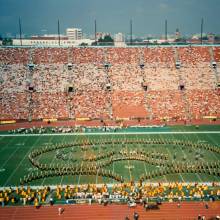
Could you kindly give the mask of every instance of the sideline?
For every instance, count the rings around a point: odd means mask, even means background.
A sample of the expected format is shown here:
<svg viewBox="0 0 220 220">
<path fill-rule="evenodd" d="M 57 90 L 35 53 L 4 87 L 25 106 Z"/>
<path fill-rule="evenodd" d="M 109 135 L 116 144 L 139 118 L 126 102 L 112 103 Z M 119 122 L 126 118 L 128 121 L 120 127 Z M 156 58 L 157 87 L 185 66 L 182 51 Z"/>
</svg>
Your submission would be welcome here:
<svg viewBox="0 0 220 220">
<path fill-rule="evenodd" d="M 81 133 L 52 133 L 34 134 L 0 134 L 0 137 L 5 137 L 10 136 L 8 137 L 19 136 L 61 136 L 65 135 L 74 136 L 100 135 L 122 135 L 139 134 L 162 134 L 160 135 L 165 134 L 220 134 L 220 131 L 167 131 L 161 132 L 99 132 Z"/>
</svg>

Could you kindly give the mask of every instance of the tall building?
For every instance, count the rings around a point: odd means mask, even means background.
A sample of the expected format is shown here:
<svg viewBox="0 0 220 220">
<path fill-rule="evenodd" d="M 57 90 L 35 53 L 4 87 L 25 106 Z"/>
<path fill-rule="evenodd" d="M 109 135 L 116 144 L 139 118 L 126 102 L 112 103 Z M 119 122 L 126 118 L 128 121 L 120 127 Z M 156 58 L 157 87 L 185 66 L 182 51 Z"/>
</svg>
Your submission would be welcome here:
<svg viewBox="0 0 220 220">
<path fill-rule="evenodd" d="M 73 40 L 79 40 L 83 38 L 82 29 L 74 28 L 67 28 L 66 30 L 66 34 L 68 38 L 68 39 Z"/>
<path fill-rule="evenodd" d="M 125 42 L 125 38 L 123 34 L 122 33 L 119 33 L 115 34 L 114 46 L 115 45 L 117 47 L 125 47 L 126 46 Z"/>
<path fill-rule="evenodd" d="M 115 41 L 118 42 L 124 42 L 125 41 L 124 36 L 122 33 L 119 33 L 115 34 Z"/>
</svg>

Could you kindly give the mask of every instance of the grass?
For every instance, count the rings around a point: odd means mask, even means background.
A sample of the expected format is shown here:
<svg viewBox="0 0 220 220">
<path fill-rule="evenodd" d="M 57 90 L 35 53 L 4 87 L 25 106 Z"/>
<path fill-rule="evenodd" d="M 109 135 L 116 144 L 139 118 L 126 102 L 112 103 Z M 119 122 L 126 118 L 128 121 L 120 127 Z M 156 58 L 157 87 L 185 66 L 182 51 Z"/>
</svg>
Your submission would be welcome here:
<svg viewBox="0 0 220 220">
<path fill-rule="evenodd" d="M 122 144 L 123 140 L 158 139 L 171 139 L 176 140 L 191 141 L 195 143 L 208 143 L 220 147 L 220 133 L 167 133 L 159 132 L 158 133 L 136 134 L 132 134 L 112 135 L 90 135 L 52 135 L 44 136 L 40 135 L 32 136 L 25 135 L 21 136 L 0 136 L 0 186 L 11 186 L 19 185 L 21 178 L 31 172 L 37 170 L 28 159 L 28 155 L 35 149 L 51 144 L 69 142 L 81 142 L 86 140 L 90 140 L 94 143 L 98 142 L 101 144 L 96 144 L 83 152 L 80 146 L 59 150 L 60 155 L 66 155 L 66 159 L 58 159 L 56 155 L 59 152 L 56 150 L 42 154 L 37 158 L 40 162 L 48 164 L 54 163 L 60 166 L 75 164 L 79 164 L 84 166 L 87 162 L 82 159 L 92 155 L 105 154 L 111 151 L 119 152 L 120 150 L 135 151 L 143 149 L 146 152 L 154 153 L 158 152 L 168 156 L 168 161 L 180 162 L 186 159 L 185 163 L 191 163 L 195 161 L 196 156 L 199 152 L 203 156 L 199 158 L 199 162 L 220 162 L 220 154 L 212 151 L 202 149 L 202 150 L 195 149 L 191 150 L 189 148 L 172 145 L 158 145 L 152 144 L 148 145 L 140 144 Z M 161 167 L 147 163 L 143 161 L 131 160 L 123 160 L 114 162 L 106 167 L 105 170 L 111 170 L 123 177 L 126 182 L 131 180 L 138 181 L 141 175 L 145 175 L 151 171 L 160 170 Z M 98 176 L 74 175 L 76 176 L 68 176 L 50 177 L 32 181 L 30 185 L 48 185 L 65 184 L 104 183 L 116 183 L 116 181 L 109 178 Z M 175 181 L 198 182 L 209 182 L 216 181 L 220 182 L 220 177 L 203 173 L 179 173 L 177 174 L 171 174 L 152 178 L 146 181 L 155 182 L 168 182 Z M 198 129 L 186 127 L 173 127 L 167 130 L 174 131 L 197 131 Z M 102 142 L 107 139 L 110 140 L 120 140 L 120 144 L 103 144 Z M 219 127 L 200 127 L 199 131 L 214 130 L 220 130 Z M 107 158 L 99 160 L 104 162 Z"/>
</svg>

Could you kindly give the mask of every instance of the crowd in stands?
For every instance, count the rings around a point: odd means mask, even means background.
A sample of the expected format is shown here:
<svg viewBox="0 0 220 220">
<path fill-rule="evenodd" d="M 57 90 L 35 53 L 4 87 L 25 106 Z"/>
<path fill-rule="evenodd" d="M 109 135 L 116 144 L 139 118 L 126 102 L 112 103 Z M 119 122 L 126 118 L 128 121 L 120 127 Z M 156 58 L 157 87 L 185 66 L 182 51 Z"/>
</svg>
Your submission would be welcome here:
<svg viewBox="0 0 220 220">
<path fill-rule="evenodd" d="M 135 48 L 0 48 L 0 119 L 30 119 L 56 118 L 60 119 L 77 118 L 105 119 L 128 118 L 146 118 L 162 120 L 166 118 L 174 120 L 201 119 L 205 116 L 220 116 L 220 98 L 216 73 L 211 64 L 212 59 L 219 62 L 219 47 L 166 47 L 144 48 L 133 47 Z M 175 63 L 180 60 L 180 69 L 176 68 Z"/>
<path fill-rule="evenodd" d="M 214 52 L 214 59 L 216 62 L 220 62 L 220 48 L 219 47 L 215 47 L 213 48 Z"/>
<path fill-rule="evenodd" d="M 188 201 L 211 201 L 220 200 L 220 187 L 214 183 L 211 187 L 205 184 L 189 183 L 185 183 L 153 184 L 144 184 L 140 182 L 135 185 L 132 181 L 128 183 L 118 184 L 107 186 L 106 184 L 100 185 L 93 184 L 58 186 L 51 188 L 49 186 L 37 188 L 37 187 L 32 188 L 28 186 L 26 187 L 22 186 L 13 188 L 5 188 L 0 191 L 0 201 L 2 206 L 14 204 L 33 205 L 37 207 L 44 204 L 52 203 L 60 203 L 64 202 L 69 203 L 76 203 L 83 200 L 90 203 L 95 202 L 101 204 L 108 202 L 136 203 L 145 204 L 151 201 L 165 201 L 174 202 L 187 200 Z"/>
<path fill-rule="evenodd" d="M 182 48 L 178 48 L 178 50 L 179 60 L 185 65 L 189 65 L 187 64 L 198 66 L 196 65 L 200 65 L 200 63 L 210 63 L 211 59 L 211 55 L 209 49 L 209 47 L 186 47 Z"/>
</svg>

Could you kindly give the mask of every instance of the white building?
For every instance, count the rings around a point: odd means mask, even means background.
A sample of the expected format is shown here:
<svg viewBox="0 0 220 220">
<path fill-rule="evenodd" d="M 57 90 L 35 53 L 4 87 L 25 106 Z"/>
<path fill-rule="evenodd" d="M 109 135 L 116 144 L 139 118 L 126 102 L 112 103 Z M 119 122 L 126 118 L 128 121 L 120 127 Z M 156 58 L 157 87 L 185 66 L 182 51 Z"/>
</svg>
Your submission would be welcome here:
<svg viewBox="0 0 220 220">
<path fill-rule="evenodd" d="M 34 46 L 51 47 L 55 47 L 59 46 L 68 47 L 80 46 L 82 44 L 86 44 L 89 46 L 95 41 L 90 39 L 85 39 L 71 40 L 66 37 L 60 37 L 60 46 L 58 37 L 33 37 L 29 39 L 22 39 L 22 45 L 25 46 Z M 13 45 L 16 46 L 20 46 L 20 39 L 13 39 Z"/>
<path fill-rule="evenodd" d="M 0 39 L 0 47 L 2 45 L 2 41 Z"/>
<path fill-rule="evenodd" d="M 66 34 L 69 40 L 81 40 L 83 38 L 82 29 L 74 28 L 67 28 L 66 30 Z"/>
<path fill-rule="evenodd" d="M 125 38 L 123 34 L 122 33 L 119 33 L 115 34 L 114 46 L 115 45 L 117 47 L 125 47 L 126 46 L 125 42 Z"/>
</svg>

